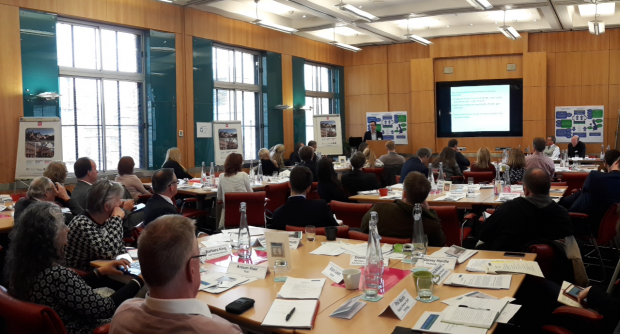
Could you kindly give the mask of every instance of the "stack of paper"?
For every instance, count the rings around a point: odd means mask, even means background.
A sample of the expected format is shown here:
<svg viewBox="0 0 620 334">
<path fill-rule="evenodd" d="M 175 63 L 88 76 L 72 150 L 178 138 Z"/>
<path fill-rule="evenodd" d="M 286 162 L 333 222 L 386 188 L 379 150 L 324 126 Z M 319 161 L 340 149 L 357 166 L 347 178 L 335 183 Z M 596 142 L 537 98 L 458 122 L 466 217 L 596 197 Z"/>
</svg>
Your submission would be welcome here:
<svg viewBox="0 0 620 334">
<path fill-rule="evenodd" d="M 295 328 L 312 329 L 313 325 L 313 321 L 318 311 L 319 300 L 292 300 L 276 299 L 273 303 L 261 325 L 264 326 L 270 326 L 284 328 Z"/>
<path fill-rule="evenodd" d="M 498 289 L 509 289 L 510 287 L 512 275 L 486 275 L 466 274 L 454 273 L 445 280 L 444 285 L 460 286 L 467 287 L 475 288 Z"/>
<path fill-rule="evenodd" d="M 455 193 L 448 192 L 445 196 L 439 197 L 433 200 L 436 201 L 457 201 L 461 199 L 466 197 L 466 194 L 464 193 Z"/>
<path fill-rule="evenodd" d="M 460 264 L 465 262 L 466 261 L 478 252 L 477 250 L 470 250 L 466 249 L 457 259 L 457 262 Z M 430 255 L 428 256 L 433 257 L 449 257 L 450 255 L 446 253 L 450 248 L 451 247 L 442 247 L 441 249 L 437 251 Z"/>
<path fill-rule="evenodd" d="M 514 261 L 496 260 L 494 261 L 487 261 L 486 272 L 490 274 L 527 274 L 539 277 L 544 278 L 544 276 L 537 262 L 535 261 Z"/>
<path fill-rule="evenodd" d="M 201 273 L 201 283 L 200 290 L 211 293 L 216 294 L 226 291 L 236 286 L 249 283 L 258 280 L 255 278 L 251 278 L 236 274 L 228 273 Z"/>
<path fill-rule="evenodd" d="M 443 317 L 441 321 L 444 322 L 455 324 L 489 329 L 496 321 L 508 302 L 508 300 L 502 299 L 484 299 L 478 298 L 464 297 L 459 301 L 458 305 L 450 306 L 442 312 Z"/>
<path fill-rule="evenodd" d="M 499 202 L 506 202 L 513 199 L 520 197 L 522 195 L 519 193 L 502 193 L 498 196 L 500 197 L 494 201 Z"/>
<path fill-rule="evenodd" d="M 484 334 L 488 331 L 482 328 L 478 328 L 459 325 L 447 323 L 442 321 L 443 315 L 442 313 L 425 311 L 418 321 L 417 321 L 412 330 L 431 333 L 452 334 Z"/>
<path fill-rule="evenodd" d="M 499 299 L 499 298 L 477 291 L 473 291 L 459 296 L 443 300 L 442 299 L 442 303 L 452 306 L 457 306 L 461 299 L 465 297 L 477 298 L 486 299 Z M 515 300 L 514 298 L 508 297 L 504 297 L 510 302 Z"/>
<path fill-rule="evenodd" d="M 330 243 L 326 243 L 309 253 L 315 255 L 320 255 L 337 256 L 345 252 L 346 251 L 342 248 L 342 244 L 334 242 Z"/>
<path fill-rule="evenodd" d="M 259 228 L 250 226 L 249 228 L 250 234 L 251 236 L 255 236 L 264 235 L 264 229 Z M 236 229 L 231 229 L 221 230 L 222 234 L 238 233 L 238 228 L 234 228 Z"/>
<path fill-rule="evenodd" d="M 330 316 L 331 317 L 350 320 L 367 304 L 358 300 L 364 295 L 359 295 L 359 296 L 352 298 L 348 300 L 342 305 L 333 312 Z"/>
<path fill-rule="evenodd" d="M 379 194 L 378 190 L 372 190 L 368 191 L 358 191 L 358 195 L 375 195 Z"/>
<path fill-rule="evenodd" d="M 562 284 L 557 301 L 563 304 L 574 307 L 580 308 L 584 308 L 580 303 L 575 300 L 568 297 L 564 294 L 564 292 L 571 284 L 571 283 L 564 281 Z"/>
<path fill-rule="evenodd" d="M 474 272 L 479 272 L 486 273 L 487 264 L 492 260 L 488 259 L 471 259 L 467 264 L 466 269 L 467 271 Z M 507 259 L 509 260 L 500 260 L 503 261 L 522 261 L 520 260 L 511 260 Z"/>
<path fill-rule="evenodd" d="M 325 278 L 315 279 L 305 279 L 295 278 L 289 277 L 284 284 L 278 293 L 276 298 L 293 299 L 319 299 L 323 287 L 325 283 Z"/>
</svg>

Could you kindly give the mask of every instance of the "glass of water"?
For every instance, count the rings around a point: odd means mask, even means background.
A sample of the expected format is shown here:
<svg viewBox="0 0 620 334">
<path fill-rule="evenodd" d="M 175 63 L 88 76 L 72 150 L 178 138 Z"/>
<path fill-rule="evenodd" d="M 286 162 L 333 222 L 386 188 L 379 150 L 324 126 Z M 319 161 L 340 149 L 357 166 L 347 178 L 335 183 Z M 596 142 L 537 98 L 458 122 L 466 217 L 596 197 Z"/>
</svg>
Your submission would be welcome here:
<svg viewBox="0 0 620 334">
<path fill-rule="evenodd" d="M 286 276 L 286 274 L 289 270 L 287 262 L 285 259 L 279 259 L 274 262 L 274 281 L 277 282 L 281 282 L 285 280 Z"/>
<path fill-rule="evenodd" d="M 475 197 L 475 192 L 474 179 L 473 177 L 469 177 L 468 180 L 467 193 L 467 197 Z"/>
<path fill-rule="evenodd" d="M 426 255 L 428 244 L 428 240 L 427 235 L 423 234 L 420 238 L 415 235 L 413 236 L 412 241 L 413 246 L 412 253 L 412 259 L 415 260 L 421 258 Z"/>
<path fill-rule="evenodd" d="M 315 239 L 316 231 L 316 227 L 312 225 L 308 225 L 305 229 L 307 241 L 314 241 Z"/>
<path fill-rule="evenodd" d="M 412 255 L 413 253 L 413 244 L 409 243 L 405 243 L 407 244 L 403 244 L 403 246 L 402 251 L 404 256 L 405 256 L 402 262 L 404 263 L 411 264 L 414 262 L 413 259 Z"/>
<path fill-rule="evenodd" d="M 416 287 L 418 294 L 418 298 L 421 300 L 429 300 L 432 298 L 434 285 L 433 278 L 432 276 L 427 276 L 423 277 L 419 277 L 416 282 Z"/>
<path fill-rule="evenodd" d="M 238 249 L 239 247 L 239 237 L 238 233 L 232 232 L 230 233 L 229 234 L 229 238 L 231 245 L 232 249 Z"/>
</svg>

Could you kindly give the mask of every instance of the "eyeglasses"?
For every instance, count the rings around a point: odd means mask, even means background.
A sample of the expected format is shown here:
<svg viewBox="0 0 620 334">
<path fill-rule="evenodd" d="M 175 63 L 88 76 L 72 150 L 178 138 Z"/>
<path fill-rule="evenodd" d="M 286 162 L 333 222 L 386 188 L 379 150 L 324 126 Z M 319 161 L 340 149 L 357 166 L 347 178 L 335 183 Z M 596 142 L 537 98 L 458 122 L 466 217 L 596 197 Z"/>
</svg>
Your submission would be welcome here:
<svg viewBox="0 0 620 334">
<path fill-rule="evenodd" d="M 173 185 L 178 185 L 179 183 L 178 179 L 177 181 L 172 182 L 167 186 L 169 187 Z"/>
<path fill-rule="evenodd" d="M 190 262 L 192 259 L 197 258 L 199 259 L 201 264 L 207 263 L 206 262 L 206 256 L 208 255 L 204 254 L 199 255 L 193 256 L 189 258 L 188 262 Z"/>
</svg>

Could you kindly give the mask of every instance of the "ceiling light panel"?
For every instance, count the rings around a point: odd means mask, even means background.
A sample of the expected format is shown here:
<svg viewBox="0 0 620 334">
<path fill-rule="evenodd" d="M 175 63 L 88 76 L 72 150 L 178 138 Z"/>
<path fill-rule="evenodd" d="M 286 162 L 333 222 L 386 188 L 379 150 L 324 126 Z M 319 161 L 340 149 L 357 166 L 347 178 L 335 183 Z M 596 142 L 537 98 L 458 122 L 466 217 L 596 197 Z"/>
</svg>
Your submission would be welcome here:
<svg viewBox="0 0 620 334">
<path fill-rule="evenodd" d="M 295 8 L 281 4 L 281 3 L 271 0 L 262 0 L 258 3 L 258 7 L 260 11 L 270 12 L 279 15 L 285 15 L 290 14 L 288 13 L 292 11 L 294 12 L 298 11 Z"/>
<path fill-rule="evenodd" d="M 581 17 L 594 17 L 595 12 L 601 16 L 613 16 L 615 13 L 615 2 L 608 2 L 604 3 L 601 3 L 597 5 L 591 4 L 582 5 L 578 5 L 579 13 Z"/>
<path fill-rule="evenodd" d="M 493 8 L 492 4 L 487 0 L 466 0 L 470 5 L 479 10 L 488 10 Z"/>
<path fill-rule="evenodd" d="M 339 8 L 339 9 L 348 13 L 358 18 L 366 21 L 369 22 L 375 21 L 379 19 L 378 17 L 359 8 L 349 4 L 345 4 L 341 3 L 335 6 Z"/>
</svg>

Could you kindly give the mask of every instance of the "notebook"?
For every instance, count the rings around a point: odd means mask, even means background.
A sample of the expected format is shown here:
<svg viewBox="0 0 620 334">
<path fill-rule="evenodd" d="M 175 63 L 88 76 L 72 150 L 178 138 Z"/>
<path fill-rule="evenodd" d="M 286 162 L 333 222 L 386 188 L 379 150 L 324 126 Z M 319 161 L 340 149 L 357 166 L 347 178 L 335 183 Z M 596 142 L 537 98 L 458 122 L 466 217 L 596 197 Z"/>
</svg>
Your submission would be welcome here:
<svg viewBox="0 0 620 334">
<path fill-rule="evenodd" d="M 276 299 L 273 303 L 261 325 L 264 326 L 270 326 L 284 328 L 293 328 L 312 329 L 315 318 L 318 312 L 319 302 L 318 300 L 298 300 Z M 287 321 L 287 317 L 290 313 L 290 317 Z"/>
</svg>

